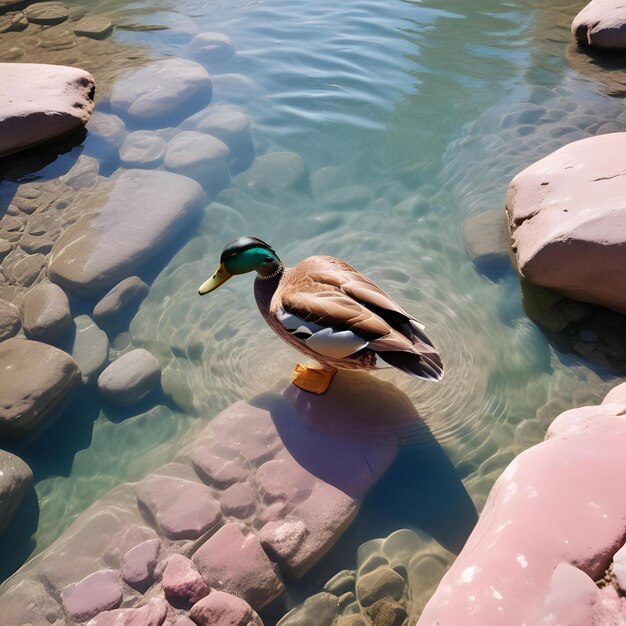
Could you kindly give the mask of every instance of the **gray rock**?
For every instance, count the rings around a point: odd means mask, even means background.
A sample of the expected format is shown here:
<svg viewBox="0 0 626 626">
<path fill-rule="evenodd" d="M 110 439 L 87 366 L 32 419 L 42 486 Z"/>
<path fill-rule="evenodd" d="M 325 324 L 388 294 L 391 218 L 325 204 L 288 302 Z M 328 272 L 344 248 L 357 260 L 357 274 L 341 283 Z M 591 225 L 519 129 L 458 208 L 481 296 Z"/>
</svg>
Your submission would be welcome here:
<svg viewBox="0 0 626 626">
<path fill-rule="evenodd" d="M 231 59 L 235 54 L 235 49 L 229 37 L 221 33 L 209 32 L 197 34 L 190 43 L 190 49 L 193 56 L 203 63 L 212 64 L 218 64 L 223 63 Z"/>
<path fill-rule="evenodd" d="M 235 73 L 220 74 L 212 75 L 214 94 L 216 101 L 233 103 L 247 103 L 258 95 L 260 91 L 259 86 L 251 79 L 243 75 Z"/>
<path fill-rule="evenodd" d="M 212 82 L 206 70 L 200 65 L 191 61 L 175 58 L 155 62 L 131 72 L 116 82 L 111 93 L 111 106 L 121 114 L 145 123 L 155 123 L 166 118 L 171 125 L 173 116 L 182 119 L 190 113 L 206 105 L 210 101 L 212 92 Z"/>
<path fill-rule="evenodd" d="M 301 187 L 306 184 L 307 178 L 305 165 L 302 159 L 298 154 L 290 152 L 273 152 L 257 158 L 248 172 L 242 175 L 244 184 L 248 189 L 274 192 L 287 191 Z"/>
<path fill-rule="evenodd" d="M 80 382 L 80 372 L 74 360 L 67 353 L 46 344 L 25 339 L 12 338 L 0 343 L 0 370 L 3 374 L 0 378 L 0 437 L 18 437 L 28 435 L 41 423 L 48 420 Z"/>
<path fill-rule="evenodd" d="M 137 131 L 129 134 L 124 141 L 120 149 L 120 157 L 122 164 L 126 167 L 145 167 L 147 168 L 156 167 L 161 164 L 165 155 L 167 145 L 166 141 L 153 131 Z"/>
<path fill-rule="evenodd" d="M 104 39 L 110 35 L 113 29 L 113 25 L 110 19 L 104 16 L 91 15 L 78 20 L 73 27 L 74 33 L 78 36 L 83 36 L 95 39 Z"/>
<path fill-rule="evenodd" d="M 118 151 L 126 136 L 126 126 L 123 120 L 117 115 L 95 111 L 86 127 L 89 132 L 89 138 L 96 142 L 99 151 L 103 151 L 108 155 Z"/>
<path fill-rule="evenodd" d="M 101 326 L 107 329 L 116 328 L 135 311 L 143 299 L 147 296 L 149 289 L 145 282 L 136 276 L 130 276 L 122 281 L 114 287 L 98 302 L 94 308 L 93 313 L 94 320 Z"/>
<path fill-rule="evenodd" d="M 247 115 L 237 107 L 229 105 L 219 105 L 209 107 L 188 119 L 185 123 L 185 127 L 189 127 L 218 138 L 228 146 L 231 154 L 231 160 L 230 169 L 233 174 L 243 171 L 251 164 L 254 158 L 254 148 L 250 128 L 250 121 Z"/>
<path fill-rule="evenodd" d="M 337 614 L 337 596 L 326 592 L 322 592 L 311 596 L 300 606 L 290 612 L 278 622 L 278 626 L 307 626 L 314 624 L 317 626 L 332 626 Z"/>
<path fill-rule="evenodd" d="M 109 358 L 109 342 L 106 333 L 98 327 L 88 315 L 80 315 L 74 319 L 76 330 L 71 352 L 72 356 L 78 365 L 82 373 L 83 382 L 87 383 L 95 379 L 102 371 L 108 362 Z"/>
<path fill-rule="evenodd" d="M 87 122 L 93 108 L 94 80 L 88 72 L 75 68 L 62 66 L 24 63 L 2 63 L 0 67 L 0 83 L 2 87 L 0 94 L 0 156 L 5 156 L 54 139 L 81 127 Z"/>
<path fill-rule="evenodd" d="M 472 260 L 479 269 L 488 269 L 492 264 L 507 260 L 510 254 L 509 231 L 505 212 L 501 210 L 489 210 L 470 217 L 463 223 L 463 237 L 468 252 Z"/>
<path fill-rule="evenodd" d="M 203 182 L 205 189 L 209 189 L 211 194 L 215 195 L 230 183 L 229 167 L 230 159 L 230 151 L 224 143 L 215 137 L 193 131 L 184 131 L 179 133 L 168 143 L 164 161 L 165 167 L 170 170 L 190 177 Z"/>
<path fill-rule="evenodd" d="M 404 592 L 405 582 L 402 576 L 387 566 L 382 566 L 371 572 L 359 577 L 356 587 L 357 596 L 362 606 L 369 606 L 384 598 L 389 598 L 397 601 L 401 598 Z"/>
<path fill-rule="evenodd" d="M 16 306 L 4 299 L 0 299 L 0 342 L 15 335 L 19 331 L 21 324 L 19 310 Z"/>
<path fill-rule="evenodd" d="M 118 406 L 130 406 L 143 398 L 159 385 L 161 373 L 160 365 L 157 359 L 149 352 L 143 349 L 136 349 L 123 355 L 107 367 L 98 378 L 98 387 L 107 400 Z"/>
<path fill-rule="evenodd" d="M 28 490 L 32 485 L 33 475 L 29 466 L 20 458 L 4 450 L 0 450 L 0 534 L 7 528 L 23 498 Z"/>
<path fill-rule="evenodd" d="M 48 26 L 61 23 L 68 18 L 68 10 L 60 2 L 37 2 L 25 8 L 24 13 L 29 22 Z"/>
<path fill-rule="evenodd" d="M 194 180 L 169 172 L 142 170 L 126 170 L 112 177 L 110 191 L 99 203 L 99 208 L 81 217 L 61 235 L 53 248 L 48 273 L 50 279 L 81 296 L 102 293 L 135 272 L 159 251 L 160 246 L 166 243 L 198 208 L 204 192 Z"/>
<path fill-rule="evenodd" d="M 57 284 L 45 283 L 35 287 L 26 294 L 22 302 L 21 308 L 22 322 L 25 334 L 29 338 L 49 342 L 58 337 L 69 328 L 71 317 L 69 302 L 65 292 Z"/>
</svg>

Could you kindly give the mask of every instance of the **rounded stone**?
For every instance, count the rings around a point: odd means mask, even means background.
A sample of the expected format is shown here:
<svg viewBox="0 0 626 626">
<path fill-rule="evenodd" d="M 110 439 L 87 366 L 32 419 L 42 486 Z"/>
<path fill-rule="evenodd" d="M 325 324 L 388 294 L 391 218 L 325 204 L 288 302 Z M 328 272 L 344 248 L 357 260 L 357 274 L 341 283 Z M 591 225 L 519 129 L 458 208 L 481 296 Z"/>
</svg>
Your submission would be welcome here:
<svg viewBox="0 0 626 626">
<path fill-rule="evenodd" d="M 76 328 L 74 340 L 71 351 L 72 356 L 78 365 L 82 373 L 83 378 L 83 382 L 91 382 L 103 370 L 109 359 L 109 342 L 106 333 L 98 327 L 88 315 L 79 315 L 74 320 Z"/>
<path fill-rule="evenodd" d="M 68 586 L 62 590 L 61 596 L 65 610 L 72 619 L 81 622 L 86 621 L 101 612 L 119 607 L 123 598 L 122 590 L 118 572 L 114 570 L 101 570 L 88 576 L 79 582 Z"/>
<path fill-rule="evenodd" d="M 181 554 L 174 554 L 167 560 L 163 574 L 162 585 L 165 596 L 171 605 L 177 607 L 187 608 L 193 605 L 201 599 L 209 594 L 209 590 L 202 577 L 191 560 Z"/>
<path fill-rule="evenodd" d="M 381 566 L 372 572 L 359 577 L 356 587 L 357 596 L 362 606 L 369 606 L 384 598 L 390 598 L 397 601 L 401 598 L 404 592 L 405 582 L 402 576 L 387 566 Z"/>
<path fill-rule="evenodd" d="M 93 312 L 94 319 L 101 325 L 106 328 L 112 328 L 117 326 L 122 323 L 123 319 L 134 312 L 142 300 L 147 296 L 149 289 L 145 282 L 136 276 L 131 276 L 123 280 L 110 290 L 95 306 Z"/>
<path fill-rule="evenodd" d="M 95 39 L 104 39 L 110 35 L 113 29 L 113 25 L 110 19 L 106 17 L 93 15 L 85 17 L 76 22 L 73 27 L 74 33 L 78 36 L 83 36 Z"/>
<path fill-rule="evenodd" d="M 144 123 L 157 123 L 166 119 L 170 125 L 207 105 L 212 96 L 212 82 L 207 72 L 201 65 L 184 59 L 172 58 L 152 63 L 129 73 L 116 82 L 111 91 L 111 104 L 114 110 Z"/>
<path fill-rule="evenodd" d="M 220 591 L 214 590 L 193 606 L 189 615 L 198 626 L 262 626 L 262 622 L 247 602 L 242 599 L 230 594 Z"/>
<path fill-rule="evenodd" d="M 149 351 L 142 349 L 136 349 L 123 355 L 107 367 L 98 378 L 98 387 L 106 399 L 113 404 L 120 406 L 129 406 L 142 399 L 160 384 L 161 370 L 159 362 Z"/>
<path fill-rule="evenodd" d="M 27 293 L 22 302 L 21 308 L 22 322 L 25 334 L 29 338 L 47 342 L 53 340 L 67 330 L 71 322 L 71 316 L 69 302 L 65 292 L 56 284 L 48 283 L 38 285 Z"/>
<path fill-rule="evenodd" d="M 223 63 L 231 59 L 235 54 L 235 49 L 229 37 L 221 33 L 209 32 L 197 34 L 190 43 L 190 49 L 194 57 L 204 63 L 213 64 Z"/>
<path fill-rule="evenodd" d="M 306 170 L 304 162 L 298 154 L 290 152 L 273 152 L 257 158 L 248 172 L 243 175 L 245 186 L 250 189 L 262 191 L 278 192 L 291 190 L 302 186 L 306 180 Z"/>
<path fill-rule="evenodd" d="M 250 486 L 244 483 L 236 483 L 227 489 L 221 494 L 220 503 L 222 511 L 225 515 L 230 515 L 239 519 L 243 519 L 253 514 L 256 509 L 256 500 L 254 491 Z"/>
<path fill-rule="evenodd" d="M 26 493 L 32 484 L 33 476 L 32 471 L 28 465 L 20 458 L 6 451 L 0 450 L 0 534 L 6 529 Z"/>
<path fill-rule="evenodd" d="M 87 126 L 90 135 L 106 146 L 107 150 L 118 149 L 122 143 L 126 135 L 126 126 L 122 119 L 116 115 L 96 111 L 91 117 Z"/>
<path fill-rule="evenodd" d="M 230 152 L 226 144 L 215 137 L 193 131 L 184 131 L 179 133 L 168 143 L 164 162 L 167 169 L 202 181 L 205 187 L 209 186 L 211 193 L 216 193 L 228 184 L 230 179 L 229 172 Z"/>
<path fill-rule="evenodd" d="M 51 25 L 58 24 L 64 21 L 68 18 L 68 10 L 58 2 L 38 2 L 25 8 L 23 12 L 29 22 L 36 24 L 47 25 Z"/>
<path fill-rule="evenodd" d="M 3 299 L 0 299 L 0 342 L 15 335 L 19 331 L 21 324 L 19 310 L 15 305 Z"/>
<path fill-rule="evenodd" d="M 167 145 L 166 141 L 156 133 L 151 131 L 137 131 L 129 134 L 125 139 L 120 149 L 120 157 L 122 164 L 126 167 L 157 167 L 163 160 Z"/>
</svg>

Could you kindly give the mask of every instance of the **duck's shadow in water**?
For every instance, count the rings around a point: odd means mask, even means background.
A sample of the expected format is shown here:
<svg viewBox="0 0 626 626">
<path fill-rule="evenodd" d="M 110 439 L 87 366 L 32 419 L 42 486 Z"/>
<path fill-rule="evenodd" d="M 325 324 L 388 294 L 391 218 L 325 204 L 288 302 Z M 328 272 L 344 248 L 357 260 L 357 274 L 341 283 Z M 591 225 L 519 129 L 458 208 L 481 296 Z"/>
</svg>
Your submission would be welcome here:
<svg viewBox="0 0 626 626">
<path fill-rule="evenodd" d="M 285 446 L 300 465 L 312 474 L 353 497 L 364 500 L 354 528 L 353 539 L 358 543 L 386 535 L 400 528 L 414 528 L 429 534 L 448 550 L 459 552 L 477 521 L 475 507 L 456 469 L 407 396 L 393 385 L 368 374 L 340 370 L 327 393 L 319 396 L 301 390 L 291 384 L 281 395 L 267 394 L 253 399 L 252 403 L 270 411 L 275 426 Z"/>
</svg>

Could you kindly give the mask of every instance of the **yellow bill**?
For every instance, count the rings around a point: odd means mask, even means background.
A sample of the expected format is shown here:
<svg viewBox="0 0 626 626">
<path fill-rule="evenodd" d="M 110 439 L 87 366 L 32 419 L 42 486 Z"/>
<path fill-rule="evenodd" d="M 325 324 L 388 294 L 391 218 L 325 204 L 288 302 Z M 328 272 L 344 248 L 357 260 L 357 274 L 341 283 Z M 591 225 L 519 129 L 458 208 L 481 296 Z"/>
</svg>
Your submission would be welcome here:
<svg viewBox="0 0 626 626">
<path fill-rule="evenodd" d="M 211 278 L 210 278 L 201 285 L 198 290 L 199 295 L 204 295 L 216 289 L 225 282 L 232 277 L 232 274 L 226 271 L 222 263 L 218 268 Z"/>
</svg>

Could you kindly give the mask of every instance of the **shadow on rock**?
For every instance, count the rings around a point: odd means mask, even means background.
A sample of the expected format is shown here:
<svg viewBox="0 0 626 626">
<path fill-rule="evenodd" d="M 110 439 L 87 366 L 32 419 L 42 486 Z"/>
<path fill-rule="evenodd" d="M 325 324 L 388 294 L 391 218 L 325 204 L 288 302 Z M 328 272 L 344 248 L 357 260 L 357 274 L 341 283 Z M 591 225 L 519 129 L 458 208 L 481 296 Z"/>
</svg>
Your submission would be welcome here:
<svg viewBox="0 0 626 626">
<path fill-rule="evenodd" d="M 603 50 L 580 44 L 571 43 L 566 50 L 566 59 L 571 67 L 585 76 L 599 82 L 603 83 L 605 93 L 610 96 L 620 98 L 626 98 L 626 58 L 622 51 L 615 51 Z"/>
<path fill-rule="evenodd" d="M 35 543 L 32 537 L 37 529 L 39 518 L 39 504 L 35 490 L 31 487 L 24 498 L 10 524 L 0 536 L 0 581 L 4 581 L 22 565 L 33 551 L 35 547 Z"/>
<path fill-rule="evenodd" d="M 370 492 L 363 505 L 358 526 L 359 543 L 404 527 L 417 528 L 431 535 L 450 551 L 459 552 L 477 520 L 475 508 L 455 468 L 422 419 L 407 396 L 391 384 L 366 374 L 340 370 L 327 394 L 316 396 L 290 385 L 281 396 L 264 397 L 256 400 L 268 404 L 275 426 L 285 446 L 297 461 L 308 471 L 352 496 L 359 497 L 364 494 L 359 477 L 359 468 L 345 462 L 357 448 L 370 471 L 370 482 L 376 466 L 372 459 L 384 449 L 393 448 L 396 453 L 394 461 Z"/>
<path fill-rule="evenodd" d="M 540 287 L 522 279 L 520 283 L 523 307 L 528 317 L 538 325 L 553 346 L 562 354 L 571 355 L 594 367 L 599 375 L 622 374 L 626 371 L 626 316 L 615 311 L 594 304 L 573 300 L 544 287 Z"/>
</svg>

